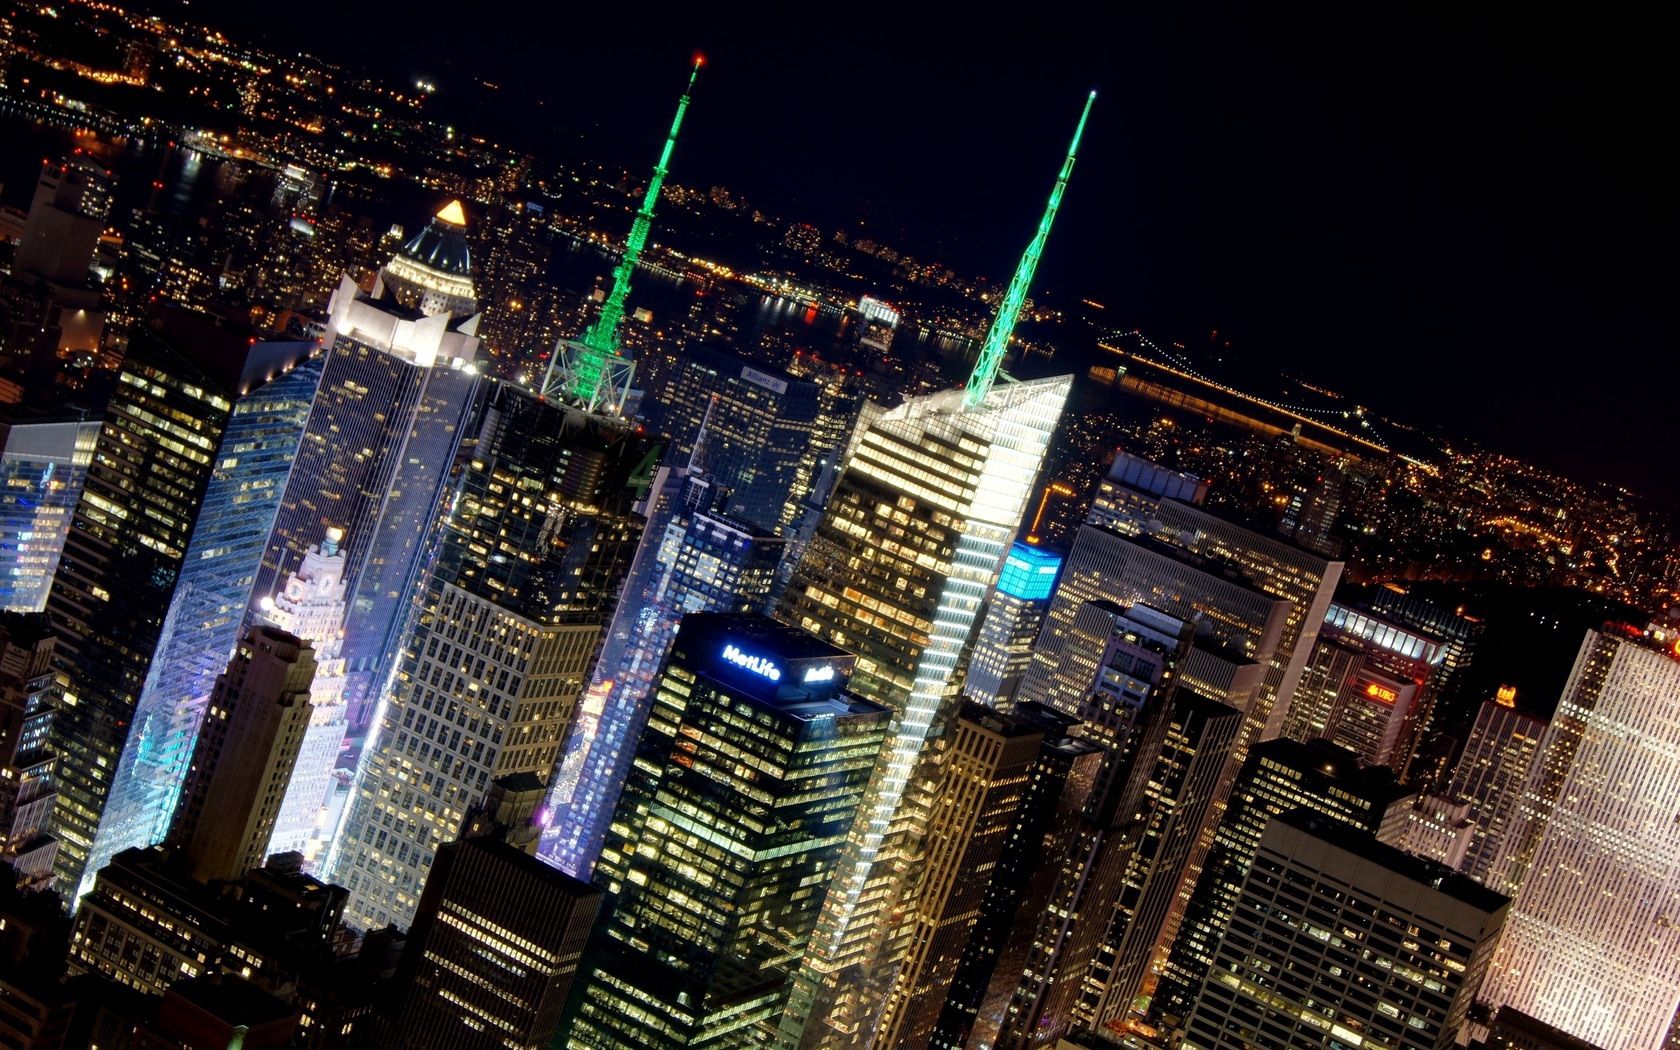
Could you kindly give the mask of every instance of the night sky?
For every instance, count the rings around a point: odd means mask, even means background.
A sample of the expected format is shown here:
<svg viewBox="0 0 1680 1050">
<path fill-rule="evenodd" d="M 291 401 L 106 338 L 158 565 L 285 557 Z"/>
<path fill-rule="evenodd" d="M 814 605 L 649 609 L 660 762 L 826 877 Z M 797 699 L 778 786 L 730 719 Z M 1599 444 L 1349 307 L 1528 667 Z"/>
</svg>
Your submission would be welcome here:
<svg viewBox="0 0 1680 1050">
<path fill-rule="evenodd" d="M 473 74 L 501 82 L 498 117 L 566 129 L 555 145 L 638 168 L 651 162 L 694 49 L 709 57 L 673 166 L 673 182 L 730 187 L 778 214 L 831 227 L 864 223 L 884 239 L 965 270 L 1004 277 L 1029 236 L 1087 89 L 1100 91 L 1083 153 L 1037 284 L 1055 294 L 1104 302 L 1115 325 L 1194 345 L 1216 328 L 1235 350 L 1340 389 L 1398 418 L 1442 425 L 1587 478 L 1623 480 L 1673 504 L 1680 501 L 1670 405 L 1680 370 L 1676 336 L 1675 78 L 1666 27 L 1594 10 L 1592 25 L 1525 8 L 1516 21 L 1469 9 L 1431 12 L 1351 6 L 1307 12 L 1270 5 L 1121 12 L 1073 23 L 1058 5 L 1022 5 L 1020 17 L 1000 26 L 966 5 L 939 17 L 899 7 L 563 4 L 512 15 L 526 5 L 350 5 L 303 0 L 263 32 L 333 59 L 435 78 L 465 106 Z M 229 27 L 247 33 L 275 11 L 263 6 Z"/>
</svg>

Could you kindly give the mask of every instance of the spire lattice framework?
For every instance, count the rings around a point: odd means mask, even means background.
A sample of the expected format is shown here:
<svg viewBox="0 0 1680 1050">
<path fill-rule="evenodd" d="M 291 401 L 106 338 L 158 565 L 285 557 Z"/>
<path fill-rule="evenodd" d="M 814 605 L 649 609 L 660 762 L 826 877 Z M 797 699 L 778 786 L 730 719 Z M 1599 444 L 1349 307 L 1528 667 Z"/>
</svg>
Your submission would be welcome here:
<svg viewBox="0 0 1680 1050">
<path fill-rule="evenodd" d="M 564 341 L 557 347 L 542 385 L 543 396 L 574 402 L 592 411 L 604 408 L 614 414 L 621 413 L 633 373 L 633 363 L 623 355 L 620 328 L 634 273 L 645 247 L 674 148 L 703 59 L 697 56 L 642 202 L 627 237 L 622 257 L 613 272 L 613 285 L 598 316 L 578 341 Z"/>
</svg>

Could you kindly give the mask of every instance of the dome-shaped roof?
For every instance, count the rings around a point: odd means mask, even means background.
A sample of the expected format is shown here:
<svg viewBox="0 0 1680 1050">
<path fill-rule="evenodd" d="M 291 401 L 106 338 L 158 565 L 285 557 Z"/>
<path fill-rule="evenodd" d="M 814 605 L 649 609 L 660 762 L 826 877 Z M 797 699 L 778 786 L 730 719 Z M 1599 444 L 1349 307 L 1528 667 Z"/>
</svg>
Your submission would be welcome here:
<svg viewBox="0 0 1680 1050">
<path fill-rule="evenodd" d="M 402 247 L 399 254 L 438 271 L 467 278 L 471 277 L 470 254 L 465 233 L 465 213 L 459 201 L 450 201 L 421 232 Z"/>
</svg>

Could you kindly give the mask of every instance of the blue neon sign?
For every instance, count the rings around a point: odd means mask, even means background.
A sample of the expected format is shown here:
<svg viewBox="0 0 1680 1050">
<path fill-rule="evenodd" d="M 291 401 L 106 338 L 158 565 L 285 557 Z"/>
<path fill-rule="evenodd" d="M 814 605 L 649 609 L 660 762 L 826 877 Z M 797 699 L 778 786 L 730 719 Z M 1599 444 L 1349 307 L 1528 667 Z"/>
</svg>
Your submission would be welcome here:
<svg viewBox="0 0 1680 1050">
<path fill-rule="evenodd" d="M 743 651 L 733 644 L 726 644 L 722 651 L 721 655 L 724 660 L 734 665 L 753 672 L 773 682 L 779 682 L 782 676 L 781 668 L 773 661 L 765 657 Z"/>
</svg>

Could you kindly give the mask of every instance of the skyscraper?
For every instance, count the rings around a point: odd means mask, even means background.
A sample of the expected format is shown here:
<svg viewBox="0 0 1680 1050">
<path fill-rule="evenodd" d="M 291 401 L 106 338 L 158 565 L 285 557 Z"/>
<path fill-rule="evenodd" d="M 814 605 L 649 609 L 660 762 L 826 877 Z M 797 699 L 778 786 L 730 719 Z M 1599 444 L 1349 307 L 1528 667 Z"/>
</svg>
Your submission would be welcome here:
<svg viewBox="0 0 1680 1050">
<path fill-rule="evenodd" d="M 68 533 L 72 513 L 79 498 L 100 428 L 99 420 L 19 418 L 0 423 L 0 609 L 18 612 L 42 612 Z"/>
<path fill-rule="evenodd" d="M 0 858 L 12 865 L 21 887 L 43 886 L 50 882 L 58 842 L 48 831 L 56 798 L 55 757 L 47 746 L 52 717 L 53 635 L 45 615 L 0 613 Z"/>
<path fill-rule="evenodd" d="M 996 708 L 1011 700 L 1029 663 L 1033 643 L 1038 637 L 1063 561 L 1059 554 L 1018 541 L 1012 546 L 986 608 L 966 677 L 966 694 L 971 698 Z"/>
<path fill-rule="evenodd" d="M 322 853 L 331 830 L 323 825 L 322 815 L 347 728 L 344 664 L 341 654 L 346 598 L 341 530 L 328 529 L 321 543 L 310 549 L 296 569 L 286 577 L 278 594 L 259 599 L 257 619 L 307 641 L 315 652 L 316 670 L 311 684 L 310 719 L 267 850 L 268 854 L 295 852 L 304 855 L 306 867 L 312 870 Z"/>
<path fill-rule="evenodd" d="M 449 201 L 423 229 L 394 255 L 381 271 L 381 280 L 394 299 L 403 306 L 427 316 L 442 314 L 464 319 L 478 313 L 477 295 L 474 287 L 471 256 L 466 237 L 466 215 L 460 201 Z"/>
<path fill-rule="evenodd" d="M 1454 769 L 1450 789 L 1451 796 L 1469 800 L 1475 828 L 1461 868 L 1472 877 L 1504 893 L 1513 891 L 1498 863 L 1507 856 L 1510 837 L 1519 827 L 1519 814 L 1546 728 L 1546 720 L 1517 709 L 1514 688 L 1482 704 Z"/>
<path fill-rule="evenodd" d="M 252 628 L 212 691 L 170 833 L 170 838 L 181 846 L 194 878 L 204 882 L 236 880 L 263 863 L 310 717 L 309 690 L 316 666 L 310 644 L 271 626 Z"/>
<path fill-rule="evenodd" d="M 779 537 L 709 508 L 722 501 L 721 485 L 691 462 L 689 469 L 660 469 L 646 503 L 649 519 L 592 675 L 590 695 L 573 728 L 556 790 L 556 822 L 545 853 L 567 870 L 588 874 L 583 859 L 597 856 L 652 703 L 651 687 L 682 616 L 697 612 L 762 612 L 772 590 L 785 542 Z"/>
<path fill-rule="evenodd" d="M 205 529 L 193 539 L 144 690 L 116 781 L 117 789 L 94 850 L 94 869 L 122 850 L 161 840 L 171 817 L 208 692 L 245 630 L 256 621 L 256 603 L 279 592 L 286 573 L 298 565 L 329 528 L 342 531 L 349 601 L 341 650 L 351 725 L 364 729 L 390 665 L 394 634 L 406 620 L 411 592 L 454 456 L 475 403 L 478 379 L 473 364 L 478 349 L 472 320 L 401 305 L 377 283 L 374 295 L 365 295 L 345 276 L 330 303 L 325 352 L 303 369 L 256 390 L 236 414 L 226 454 L 219 457 L 206 499 Z M 441 220 L 435 236 L 465 258 L 464 232 Z"/>
<path fill-rule="evenodd" d="M 1529 830 L 1514 871 L 1523 872 L 1506 929 L 1480 995 L 1490 1006 L 1510 1006 L 1608 1050 L 1659 1050 L 1680 1002 L 1680 841 L 1675 831 L 1674 789 L 1680 782 L 1680 636 L 1670 631 L 1609 625 L 1588 632 L 1552 722 L 1546 730 L 1524 803 Z"/>
<path fill-rule="evenodd" d="M 329 303 L 331 351 L 253 597 L 274 593 L 286 563 L 298 561 L 327 528 L 343 528 L 350 599 L 345 621 L 343 651 L 353 730 L 359 739 L 365 732 L 389 674 L 448 483 L 448 473 L 480 399 L 476 319 L 440 313 L 415 316 L 381 295 L 363 296 L 345 279 Z"/>
<path fill-rule="evenodd" d="M 1035 764 L 1045 737 L 1045 727 L 966 700 L 954 723 L 936 791 L 937 800 L 923 846 L 925 872 L 907 956 L 887 997 L 876 1044 L 886 1050 L 928 1046 L 940 1018 L 959 965 L 982 916 L 990 883 L 1008 841 L 1009 832 L 1029 797 Z"/>
<path fill-rule="evenodd" d="M 997 862 L 987 878 L 975 923 L 957 964 L 929 1046 L 952 1050 L 968 1045 L 994 1045 L 999 1024 L 1029 957 L 1033 935 L 1051 902 L 1063 861 L 1079 836 L 1081 818 L 1091 799 L 1105 756 L 1102 746 L 1076 735 L 1082 728 L 1077 720 L 1037 705 L 1023 704 L 1009 713 L 1031 723 L 1045 736 L 1031 771 L 1022 805 L 1016 810 Z"/>
<path fill-rule="evenodd" d="M 396 1044 L 446 1050 L 504 1050 L 511 1046 L 536 1050 L 552 1045 L 587 940 L 602 902 L 601 891 L 542 862 L 533 855 L 538 829 L 533 826 L 545 792 L 542 779 L 527 773 L 499 779 L 470 819 L 461 839 L 441 846 L 429 873 L 398 976 L 403 998 L 394 1031 Z"/>
<path fill-rule="evenodd" d="M 779 1040 L 794 1047 L 869 1041 L 882 998 L 905 951 L 903 923 L 914 895 L 914 868 L 931 801 L 925 789 L 909 790 L 932 730 L 950 715 L 986 598 L 1020 527 L 1032 484 L 1071 387 L 1070 377 L 997 384 L 998 373 L 1075 159 L 1091 103 L 1089 98 L 1044 215 L 1003 300 L 966 389 L 913 397 L 892 410 L 866 409 L 845 454 L 840 478 L 785 593 L 777 618 L 820 634 L 858 656 L 854 688 L 895 712 L 893 724 L 841 867 L 829 887 L 823 913 L 783 1019 Z"/>
<path fill-rule="evenodd" d="M 166 836 L 210 693 L 243 635 L 253 587 L 260 573 L 265 549 L 321 377 L 322 359 L 316 356 L 255 389 L 236 402 L 211 468 L 209 480 L 172 598 L 133 715 L 134 730 L 127 737 L 80 889 L 67 887 L 69 892 L 86 892 L 95 874 L 121 849 L 144 847 Z"/>
<path fill-rule="evenodd" d="M 1140 536 L 1128 536 L 1106 526 L 1084 525 L 1077 534 L 1018 692 L 1018 699 L 1039 702 L 1070 713 L 1077 711 L 1092 683 L 1102 651 L 1109 638 L 1108 619 L 1090 610 L 1093 604 L 1107 602 L 1110 618 L 1126 604 L 1139 604 L 1197 626 L 1198 634 L 1214 643 L 1243 652 L 1247 658 L 1274 667 L 1294 609 L 1290 602 L 1262 591 L 1248 575 L 1229 564 Z M 1250 738 L 1259 732 L 1260 714 L 1256 709 L 1250 713 Z"/>
<path fill-rule="evenodd" d="M 1274 816 L 1303 807 L 1373 835 L 1397 791 L 1392 773 L 1384 768 L 1361 768 L 1356 755 L 1324 740 L 1304 743 L 1280 738 L 1253 747 L 1236 781 L 1172 946 L 1153 1010 L 1159 1013 L 1181 1015 L 1191 1004 L 1203 976 L 1213 967 L 1217 943 L 1235 915 L 1237 898 L 1267 826 Z"/>
<path fill-rule="evenodd" d="M 546 783 L 555 765 L 608 617 L 643 529 L 634 510 L 649 455 L 648 442 L 621 422 L 546 402 L 506 384 L 493 384 L 473 444 L 463 450 L 437 549 L 417 599 L 418 612 L 399 647 L 397 668 L 327 869 L 352 892 L 346 920 L 365 929 L 410 922 L 436 847 L 454 838 L 469 808 L 485 795 L 493 778 L 529 772 Z"/>
<path fill-rule="evenodd" d="M 53 824 L 61 842 L 57 863 L 58 883 L 71 893 L 79 886 L 165 622 L 203 495 L 216 467 L 218 450 L 240 395 L 259 397 L 307 357 L 310 344 L 257 341 L 245 330 L 220 326 L 201 316 L 172 311 L 133 331 L 46 608 L 57 637 L 54 661 L 67 682 L 48 745 L 59 757 L 59 799 Z"/>
<path fill-rule="evenodd" d="M 1403 1050 L 1433 1050 L 1454 1045 L 1507 915 L 1509 900 L 1440 865 L 1386 847 L 1332 817 L 1298 809 L 1269 821 L 1238 893 L 1233 918 L 1220 937 L 1186 1025 L 1185 1050 L 1245 1050 L 1250 1047 L 1317 1049 L 1327 1046 L 1380 1046 Z"/>
<path fill-rule="evenodd" d="M 1078 710 L 1091 738 L 1106 747 L 1104 764 L 1082 817 L 1077 840 L 1059 867 L 1055 892 L 1036 924 L 1027 964 L 1015 975 L 996 1046 L 1019 1047 L 1051 1045 L 1074 1024 L 1093 1025 L 1125 1011 L 1163 933 L 1176 919 L 1176 898 L 1186 872 L 1198 865 L 1205 827 L 1224 798 L 1230 754 L 1245 705 L 1253 699 L 1263 666 L 1207 637 L 1192 641 L 1192 621 L 1139 604 L 1128 609 L 1103 600 L 1086 603 L 1074 620 L 1075 647 L 1098 653 Z"/>
<path fill-rule="evenodd" d="M 1094 501 L 1087 527 L 1100 526 L 1123 535 L 1137 535 L 1235 569 L 1258 591 L 1290 604 L 1277 642 L 1268 659 L 1266 679 L 1251 706 L 1235 751 L 1239 761 L 1254 742 L 1277 735 L 1339 581 L 1343 564 L 1204 511 L 1196 502 L 1206 493 L 1205 483 L 1120 454 Z M 1071 564 L 1079 546 L 1077 538 L 1058 598 L 1047 617 L 1046 638 L 1053 638 L 1052 628 L 1064 629 L 1072 606 L 1102 596 L 1099 579 L 1075 576 Z M 1148 598 L 1149 603 L 1164 607 L 1161 600 Z"/>
<path fill-rule="evenodd" d="M 810 961 L 828 975 L 877 953 L 869 938 L 846 933 L 855 924 L 884 938 L 889 896 L 875 881 L 903 882 L 898 856 L 913 856 L 925 821 L 925 799 L 905 799 L 929 734 L 951 711 L 960 668 L 971 649 L 986 593 L 993 585 L 1025 509 L 1030 486 L 1070 387 L 1064 378 L 999 385 L 977 411 L 964 409 L 959 390 L 920 397 L 879 415 L 859 432 L 823 518 L 785 593 L 779 616 L 857 652 L 856 690 L 893 709 L 896 723 L 850 848 L 852 855 L 830 889 L 830 908 Z M 923 475 L 950 479 L 937 487 L 915 480 Z M 895 948 L 881 959 L 890 980 Z"/>
<path fill-rule="evenodd" d="M 596 873 L 597 882 L 617 897 L 611 918 L 589 947 L 586 980 L 566 1044 L 573 1047 L 667 1050 L 696 1045 L 756 1047 L 775 1029 L 796 967 L 823 904 L 821 889 L 836 866 L 887 728 L 889 712 L 846 691 L 854 658 L 804 632 L 760 617 L 696 614 L 685 618 L 657 683 L 655 704 Z"/>
<path fill-rule="evenodd" d="M 1386 765 L 1403 775 L 1408 768 L 1424 721 L 1431 710 L 1438 687 L 1435 672 L 1446 656 L 1443 641 L 1356 607 L 1333 602 L 1282 722 L 1282 735 L 1302 740 L 1324 737 L 1356 751 L 1368 763 Z"/>
<path fill-rule="evenodd" d="M 674 455 L 686 460 L 703 432 L 705 468 L 728 489 L 727 502 L 719 508 L 770 533 L 790 530 L 814 479 L 800 468 L 809 469 L 808 455 L 819 416 L 820 384 L 748 361 L 727 352 L 701 345 L 689 347 L 678 361 L 661 406 L 660 428 L 672 438 Z"/>
</svg>

